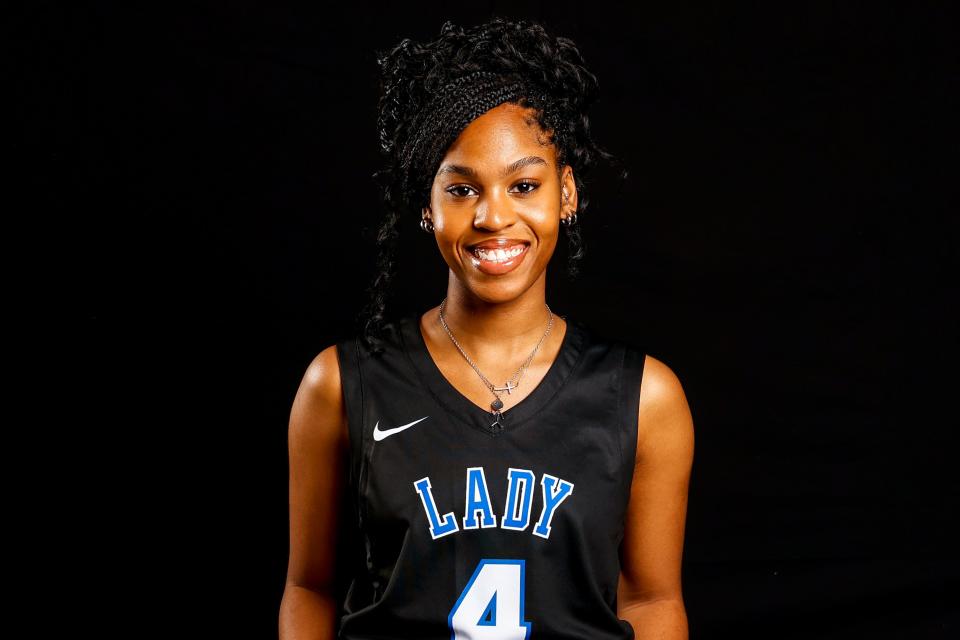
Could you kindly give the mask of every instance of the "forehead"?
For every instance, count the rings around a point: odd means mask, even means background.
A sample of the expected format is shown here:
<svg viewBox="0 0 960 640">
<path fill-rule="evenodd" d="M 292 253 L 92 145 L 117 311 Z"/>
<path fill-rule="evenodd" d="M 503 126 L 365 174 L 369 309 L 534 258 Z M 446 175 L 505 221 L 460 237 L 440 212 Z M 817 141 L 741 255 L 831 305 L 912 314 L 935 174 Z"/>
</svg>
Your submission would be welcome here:
<svg viewBox="0 0 960 640">
<path fill-rule="evenodd" d="M 556 162 L 555 149 L 549 141 L 549 135 L 540 128 L 534 109 L 510 103 L 503 103 L 479 116 L 466 127 L 448 149 L 441 163 L 453 163 L 479 166 L 484 164 L 497 165 L 507 165 L 521 155 L 540 155 L 552 165 Z"/>
</svg>

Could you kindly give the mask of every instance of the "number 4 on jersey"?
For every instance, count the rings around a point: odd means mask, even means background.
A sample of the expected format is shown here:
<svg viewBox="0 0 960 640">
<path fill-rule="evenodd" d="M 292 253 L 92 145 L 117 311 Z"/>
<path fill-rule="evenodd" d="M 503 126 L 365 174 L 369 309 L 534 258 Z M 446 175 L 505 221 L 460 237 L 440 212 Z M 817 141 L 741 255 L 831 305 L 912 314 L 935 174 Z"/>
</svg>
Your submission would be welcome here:
<svg viewBox="0 0 960 640">
<path fill-rule="evenodd" d="M 473 575 L 464 588 L 448 617 L 452 640 L 524 640 L 529 637 L 531 623 L 523 620 L 524 608 L 525 561 L 509 559 L 482 559 L 478 565 Z"/>
</svg>

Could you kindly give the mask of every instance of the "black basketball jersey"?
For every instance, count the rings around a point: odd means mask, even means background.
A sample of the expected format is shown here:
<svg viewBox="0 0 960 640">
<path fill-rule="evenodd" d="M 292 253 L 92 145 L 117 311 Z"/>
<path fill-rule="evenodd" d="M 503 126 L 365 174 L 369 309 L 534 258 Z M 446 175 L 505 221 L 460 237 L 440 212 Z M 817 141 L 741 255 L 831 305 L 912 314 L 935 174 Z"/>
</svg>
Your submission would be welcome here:
<svg viewBox="0 0 960 640">
<path fill-rule="evenodd" d="M 394 638 L 499 640 L 540 639 L 620 640 L 635 637 L 631 625 L 617 616 L 619 553 L 635 460 L 638 401 L 645 354 L 630 344 L 602 339 L 585 325 L 570 319 L 558 355 L 544 377 L 526 398 L 503 412 L 503 426 L 492 426 L 492 414 L 462 395 L 443 375 L 426 348 L 417 316 L 408 316 L 387 326 L 384 353 L 372 355 L 358 338 L 337 343 L 350 440 L 349 493 L 351 507 L 346 511 L 352 533 L 349 584 L 342 607 L 338 637 L 353 640 Z"/>
</svg>

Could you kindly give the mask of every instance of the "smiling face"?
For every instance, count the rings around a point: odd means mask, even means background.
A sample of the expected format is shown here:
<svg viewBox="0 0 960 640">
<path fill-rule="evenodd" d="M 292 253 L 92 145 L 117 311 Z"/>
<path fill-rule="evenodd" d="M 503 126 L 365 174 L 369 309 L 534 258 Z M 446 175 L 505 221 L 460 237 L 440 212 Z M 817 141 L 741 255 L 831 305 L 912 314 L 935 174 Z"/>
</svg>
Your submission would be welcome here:
<svg viewBox="0 0 960 640">
<path fill-rule="evenodd" d="M 535 284 L 544 288 L 546 268 L 556 246 L 561 218 L 577 210 L 577 195 L 571 166 L 558 167 L 556 150 L 533 116 L 534 110 L 510 103 L 504 103 L 486 112 L 471 122 L 448 149 L 440 164 L 431 188 L 430 205 L 422 214 L 432 221 L 438 246 L 455 279 L 475 297 L 490 303 L 507 302 L 523 294 Z"/>
</svg>

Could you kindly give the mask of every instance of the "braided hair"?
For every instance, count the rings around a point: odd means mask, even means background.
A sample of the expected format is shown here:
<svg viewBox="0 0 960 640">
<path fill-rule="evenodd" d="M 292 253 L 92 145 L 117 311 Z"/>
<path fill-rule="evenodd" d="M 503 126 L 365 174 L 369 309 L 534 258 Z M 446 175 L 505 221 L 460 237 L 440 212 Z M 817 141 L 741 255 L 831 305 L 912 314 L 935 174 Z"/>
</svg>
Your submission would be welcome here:
<svg viewBox="0 0 960 640">
<path fill-rule="evenodd" d="M 372 175 L 380 189 L 386 212 L 375 238 L 379 250 L 374 278 L 368 288 L 369 300 L 361 316 L 363 339 L 374 354 L 382 351 L 381 337 L 388 294 L 394 274 L 401 217 L 418 221 L 420 210 L 428 206 L 433 178 L 446 150 L 471 120 L 499 104 L 510 102 L 534 109 L 538 123 L 557 150 L 558 172 L 566 163 L 571 165 L 578 194 L 578 214 L 590 204 L 582 180 L 599 158 L 618 165 L 617 158 L 593 142 L 586 108 L 598 98 L 598 79 L 585 67 L 582 56 L 572 39 L 550 35 L 540 23 L 496 17 L 483 24 L 466 29 L 446 20 L 437 39 L 422 43 L 406 38 L 392 48 L 376 53 L 381 73 L 377 123 L 383 166 Z M 584 254 L 579 225 L 564 225 L 568 240 L 568 274 L 576 277 Z M 620 179 L 626 179 L 627 170 L 620 170 Z"/>
</svg>

